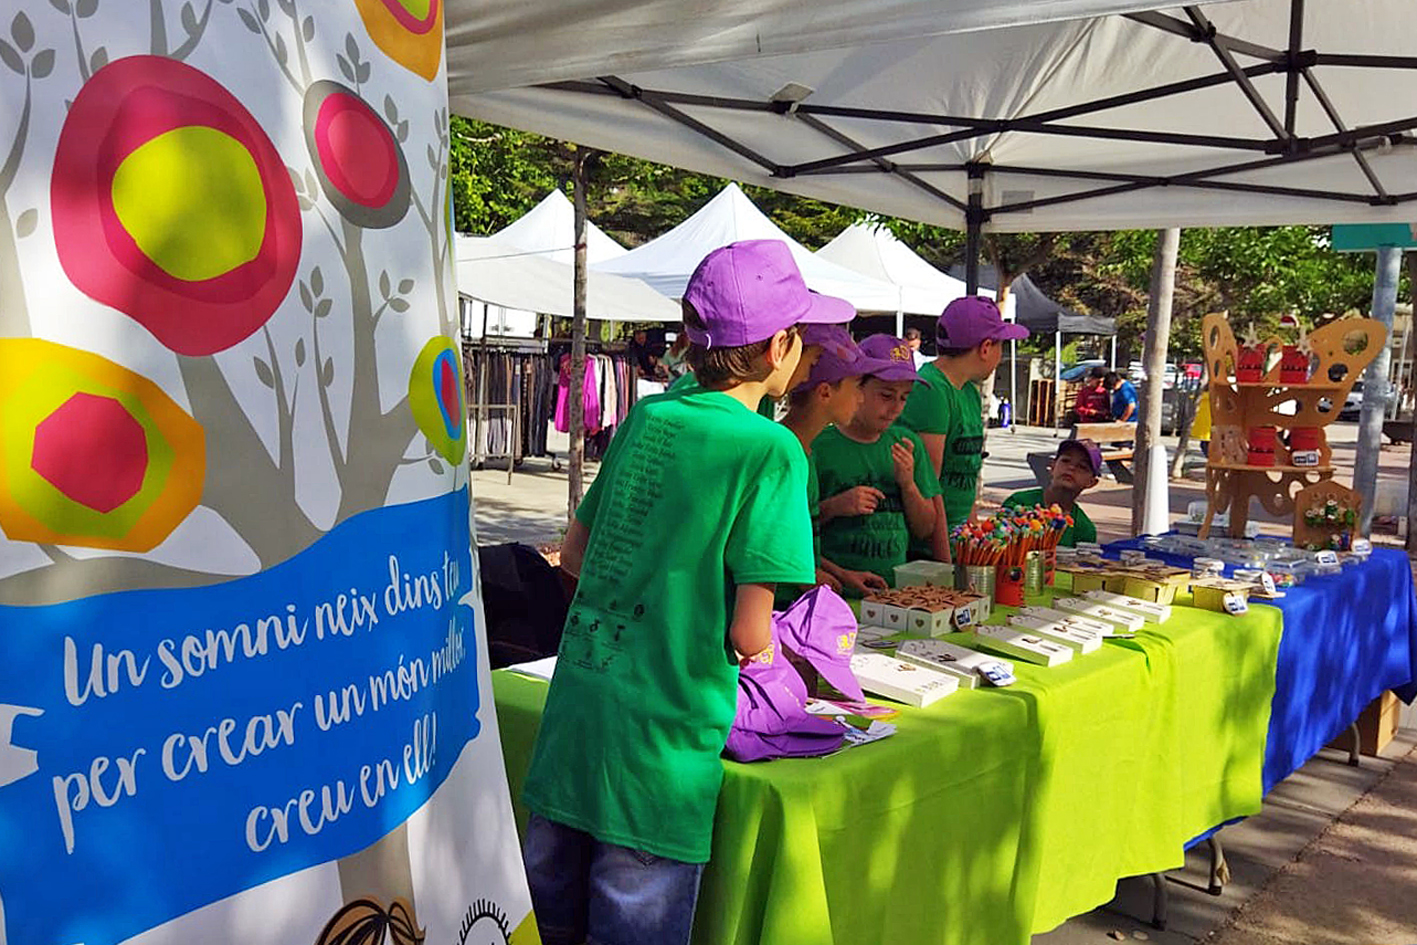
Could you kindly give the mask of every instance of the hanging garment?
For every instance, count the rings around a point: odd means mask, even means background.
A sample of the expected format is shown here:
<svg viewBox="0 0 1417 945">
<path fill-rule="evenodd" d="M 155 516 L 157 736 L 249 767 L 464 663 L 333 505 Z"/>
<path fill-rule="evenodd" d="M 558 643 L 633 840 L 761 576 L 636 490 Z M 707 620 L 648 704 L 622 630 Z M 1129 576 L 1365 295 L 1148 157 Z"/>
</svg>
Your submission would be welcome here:
<svg viewBox="0 0 1417 945">
<path fill-rule="evenodd" d="M 587 436 L 600 428 L 600 404 L 595 359 L 587 356 L 585 365 L 583 408 L 585 418 L 585 429 Z M 555 418 L 556 429 L 561 432 L 570 432 L 569 392 L 570 388 L 570 355 L 566 354 L 561 357 L 559 373 L 558 390 Z"/>
</svg>

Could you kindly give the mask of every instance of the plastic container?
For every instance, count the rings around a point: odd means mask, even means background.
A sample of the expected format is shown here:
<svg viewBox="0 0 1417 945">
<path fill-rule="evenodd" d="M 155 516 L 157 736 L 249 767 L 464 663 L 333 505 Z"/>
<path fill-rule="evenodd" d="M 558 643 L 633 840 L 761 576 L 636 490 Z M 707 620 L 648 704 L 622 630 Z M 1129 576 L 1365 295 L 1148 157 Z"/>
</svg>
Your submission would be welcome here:
<svg viewBox="0 0 1417 945">
<path fill-rule="evenodd" d="M 1243 346 L 1238 351 L 1238 362 L 1236 366 L 1236 380 L 1243 383 L 1255 383 L 1263 380 L 1266 351 L 1264 347 L 1260 346 L 1251 347 Z"/>
<path fill-rule="evenodd" d="M 1309 355 L 1299 349 L 1298 345 L 1284 345 L 1280 363 L 1280 380 L 1282 384 L 1291 385 L 1302 385 L 1308 383 L 1311 364 Z"/>
</svg>

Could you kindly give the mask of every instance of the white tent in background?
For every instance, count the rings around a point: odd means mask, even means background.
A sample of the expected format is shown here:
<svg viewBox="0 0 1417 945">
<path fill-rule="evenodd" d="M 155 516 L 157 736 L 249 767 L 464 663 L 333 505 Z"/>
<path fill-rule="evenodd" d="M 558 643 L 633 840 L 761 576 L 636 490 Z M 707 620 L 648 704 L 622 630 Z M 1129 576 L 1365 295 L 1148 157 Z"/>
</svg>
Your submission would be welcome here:
<svg viewBox="0 0 1417 945">
<path fill-rule="evenodd" d="M 459 294 L 463 298 L 516 310 L 565 316 L 572 315 L 573 267 L 524 251 L 502 238 L 459 236 L 456 241 L 456 269 Z M 680 320 L 680 306 L 638 280 L 591 270 L 587 280 L 586 317 L 599 320 L 676 322 Z"/>
<path fill-rule="evenodd" d="M 700 210 L 665 234 L 611 261 L 592 266 L 593 270 L 640 278 L 657 291 L 671 297 L 681 297 L 693 271 L 706 254 L 713 249 L 736 241 L 754 239 L 777 239 L 787 243 L 808 286 L 818 292 L 846 299 L 860 310 L 895 311 L 900 297 L 894 285 L 863 275 L 819 257 L 787 235 L 747 198 L 738 186 L 731 183 Z"/>
<path fill-rule="evenodd" d="M 495 240 L 504 241 L 558 263 L 573 265 L 574 247 L 574 208 L 569 198 L 559 189 L 553 189 L 533 208 L 517 220 L 492 235 Z M 627 250 L 595 225 L 587 220 L 587 260 L 592 265 L 624 255 Z"/>
<path fill-rule="evenodd" d="M 899 294 L 897 335 L 903 331 L 902 314 L 938 315 L 949 302 L 967 294 L 965 284 L 930 265 L 882 224 L 858 223 L 849 227 L 816 253 L 820 257 L 872 278 L 894 284 Z M 992 297 L 993 292 L 985 291 L 981 293 Z"/>
</svg>

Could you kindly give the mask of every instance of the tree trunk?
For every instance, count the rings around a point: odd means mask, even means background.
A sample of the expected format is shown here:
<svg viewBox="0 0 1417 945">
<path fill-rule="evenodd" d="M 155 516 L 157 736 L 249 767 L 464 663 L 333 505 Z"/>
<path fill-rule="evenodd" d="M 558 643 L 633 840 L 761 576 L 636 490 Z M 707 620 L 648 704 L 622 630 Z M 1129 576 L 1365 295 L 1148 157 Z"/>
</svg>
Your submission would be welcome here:
<svg viewBox="0 0 1417 945">
<path fill-rule="evenodd" d="M 1375 276 L 1370 316 L 1385 325 L 1386 333 L 1377 356 L 1369 364 L 1363 378 L 1364 383 L 1352 487 L 1364 498 L 1358 525 L 1358 533 L 1366 535 L 1371 525 L 1379 464 L 1382 429 L 1389 393 L 1390 349 L 1395 306 L 1403 252 L 1400 248 L 1382 247 L 1377 250 Z"/>
<path fill-rule="evenodd" d="M 1147 517 L 1145 507 L 1152 470 L 1150 460 L 1151 447 L 1160 442 L 1161 413 L 1166 359 L 1170 331 L 1176 267 L 1181 231 L 1177 227 L 1159 231 L 1153 269 L 1144 352 L 1144 369 L 1147 375 L 1140 396 L 1140 413 L 1134 463 L 1136 469 L 1132 521 L 1133 535 L 1141 532 Z M 1156 475 L 1165 476 L 1167 470 L 1163 467 L 1154 471 Z"/>
<path fill-rule="evenodd" d="M 584 411 L 587 258 L 586 249 L 586 161 L 590 153 L 584 147 L 577 147 L 574 154 L 573 177 L 574 230 L 575 234 L 572 339 L 569 394 L 569 416 L 570 438 L 568 469 L 568 523 L 572 521 L 583 495 L 585 418 Z"/>
</svg>

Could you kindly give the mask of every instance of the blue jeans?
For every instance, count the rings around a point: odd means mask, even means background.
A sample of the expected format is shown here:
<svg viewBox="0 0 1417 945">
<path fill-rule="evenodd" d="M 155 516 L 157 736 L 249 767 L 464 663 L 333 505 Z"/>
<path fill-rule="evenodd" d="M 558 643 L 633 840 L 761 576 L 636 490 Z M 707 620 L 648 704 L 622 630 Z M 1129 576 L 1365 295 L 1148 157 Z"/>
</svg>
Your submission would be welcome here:
<svg viewBox="0 0 1417 945">
<path fill-rule="evenodd" d="M 523 853 L 533 906 L 543 945 L 685 945 L 689 940 L 703 867 L 600 841 L 589 834 L 533 814 L 529 817 Z"/>
</svg>

